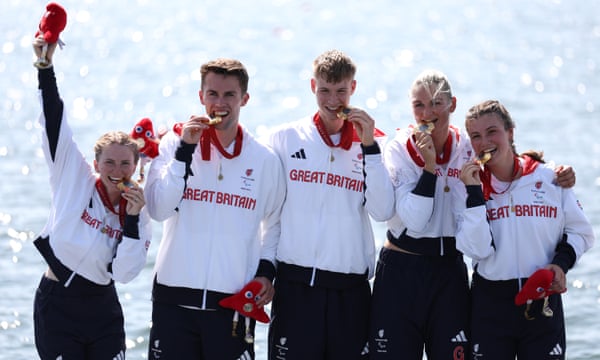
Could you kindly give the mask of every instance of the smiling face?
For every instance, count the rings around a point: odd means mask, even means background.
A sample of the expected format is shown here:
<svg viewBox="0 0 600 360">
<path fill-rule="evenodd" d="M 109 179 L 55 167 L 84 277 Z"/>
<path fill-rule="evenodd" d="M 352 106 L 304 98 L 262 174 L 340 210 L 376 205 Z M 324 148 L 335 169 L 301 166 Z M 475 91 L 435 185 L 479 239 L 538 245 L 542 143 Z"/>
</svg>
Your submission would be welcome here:
<svg viewBox="0 0 600 360">
<path fill-rule="evenodd" d="M 129 146 L 117 143 L 112 143 L 105 146 L 94 161 L 94 165 L 96 172 L 98 172 L 101 180 L 109 192 L 120 191 L 117 186 L 119 182 L 130 179 L 134 172 L 136 167 L 136 163 L 134 151 Z"/>
<path fill-rule="evenodd" d="M 221 122 L 214 126 L 218 129 L 223 130 L 237 127 L 241 107 L 246 105 L 250 95 L 242 90 L 240 83 L 237 76 L 220 74 L 213 72 L 208 72 L 205 76 L 202 83 L 202 88 L 199 94 L 201 103 L 205 106 L 206 113 L 213 117 L 221 117 Z"/>
<path fill-rule="evenodd" d="M 330 133 L 338 131 L 343 124 L 343 119 L 338 116 L 339 109 L 348 106 L 351 96 L 354 92 L 356 87 L 356 81 L 351 78 L 342 80 L 336 83 L 329 82 L 319 75 L 315 78 L 311 79 L 311 89 L 316 96 L 320 116 L 325 126 Z"/>
<path fill-rule="evenodd" d="M 498 101 L 490 100 L 474 106 L 467 113 L 465 127 L 476 155 L 481 156 L 485 153 L 491 155 L 486 163 L 490 167 L 504 163 L 511 164 L 516 151 L 514 147 L 514 123 L 507 110 Z"/>
<path fill-rule="evenodd" d="M 421 83 L 413 86 L 410 98 L 414 119 L 418 125 L 426 124 L 430 123 L 434 125 L 431 135 L 435 138 L 439 136 L 445 138 L 447 135 L 450 118 L 450 114 L 454 112 L 456 108 L 456 98 L 452 97 L 446 92 L 439 91 L 439 84 L 431 84 Z"/>
</svg>

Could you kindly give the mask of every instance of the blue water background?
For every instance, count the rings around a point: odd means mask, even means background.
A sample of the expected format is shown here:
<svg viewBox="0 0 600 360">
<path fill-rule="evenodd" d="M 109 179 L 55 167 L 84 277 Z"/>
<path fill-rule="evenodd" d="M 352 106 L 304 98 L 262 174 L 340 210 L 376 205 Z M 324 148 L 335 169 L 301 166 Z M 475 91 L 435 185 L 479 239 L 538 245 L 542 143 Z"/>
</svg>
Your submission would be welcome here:
<svg viewBox="0 0 600 360">
<path fill-rule="evenodd" d="M 506 104 L 517 124 L 516 139 L 518 150 L 536 149 L 545 151 L 546 158 L 575 167 L 577 175 L 576 191 L 596 231 L 600 235 L 600 127 L 600 2 L 579 0 L 531 1 L 504 0 L 408 1 L 273 0 L 237 1 L 147 0 L 131 1 L 67 0 L 60 2 L 68 10 L 69 22 L 62 36 L 67 46 L 55 56 L 59 85 L 75 138 L 90 160 L 94 141 L 103 132 L 115 129 L 128 130 L 140 117 L 151 116 L 156 126 L 186 120 L 190 114 L 202 112 L 197 96 L 199 83 L 198 66 L 206 60 L 217 57 L 236 57 L 250 69 L 250 103 L 243 109 L 241 120 L 254 132 L 261 133 L 265 128 L 315 112 L 315 101 L 308 85 L 313 57 L 332 47 L 347 52 L 358 63 L 358 87 L 351 104 L 368 110 L 382 130 L 393 136 L 394 130 L 412 122 L 407 93 L 412 79 L 425 68 L 438 68 L 448 74 L 459 103 L 452 122 L 462 127 L 464 113 L 473 103 L 494 97 Z M 36 359 L 33 340 L 32 301 L 36 287 L 45 265 L 31 243 L 45 222 L 50 200 L 47 168 L 40 149 L 40 131 L 35 124 L 40 109 L 36 94 L 37 82 L 30 43 L 47 2 L 30 0 L 5 0 L 0 18 L 0 188 L 0 359 Z M 600 265 L 597 246 L 568 274 L 569 290 L 564 298 L 567 321 L 568 356 L 572 359 L 600 359 Z M 160 236 L 160 226 L 155 223 L 155 241 L 151 246 L 147 268 L 132 283 L 118 286 L 125 312 L 129 359 L 145 359 L 150 320 L 150 295 L 152 268 Z M 257 359 L 266 359 L 266 326 L 257 327 Z M 378 245 L 383 241 L 385 225 L 374 223 Z"/>
</svg>

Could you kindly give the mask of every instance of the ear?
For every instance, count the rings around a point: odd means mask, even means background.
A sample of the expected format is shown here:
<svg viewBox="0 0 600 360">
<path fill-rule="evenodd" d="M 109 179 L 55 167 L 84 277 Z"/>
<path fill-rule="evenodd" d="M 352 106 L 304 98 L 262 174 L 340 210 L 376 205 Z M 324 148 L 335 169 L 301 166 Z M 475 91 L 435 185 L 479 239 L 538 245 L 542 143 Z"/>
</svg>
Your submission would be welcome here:
<svg viewBox="0 0 600 360">
<path fill-rule="evenodd" d="M 199 91 L 199 95 L 200 101 L 202 105 L 206 105 L 204 103 L 203 95 L 203 91 L 201 88 Z"/>
<path fill-rule="evenodd" d="M 93 161 L 94 169 L 97 173 L 100 173 L 97 161 L 95 158 Z"/>
<path fill-rule="evenodd" d="M 354 78 L 354 80 L 352 80 L 351 85 L 351 93 L 349 94 L 353 95 L 356 89 L 357 82 Z"/>
<path fill-rule="evenodd" d="M 250 95 L 249 93 L 245 93 L 242 98 L 241 106 L 245 106 L 249 100 L 250 99 Z"/>
<path fill-rule="evenodd" d="M 455 96 L 451 97 L 451 105 L 449 109 L 449 112 L 452 113 L 456 110 L 457 102 L 457 100 Z"/>
<path fill-rule="evenodd" d="M 311 88 L 311 90 L 314 94 L 316 91 L 316 79 L 312 78 L 311 79 L 311 83 L 310 81 Z"/>
</svg>

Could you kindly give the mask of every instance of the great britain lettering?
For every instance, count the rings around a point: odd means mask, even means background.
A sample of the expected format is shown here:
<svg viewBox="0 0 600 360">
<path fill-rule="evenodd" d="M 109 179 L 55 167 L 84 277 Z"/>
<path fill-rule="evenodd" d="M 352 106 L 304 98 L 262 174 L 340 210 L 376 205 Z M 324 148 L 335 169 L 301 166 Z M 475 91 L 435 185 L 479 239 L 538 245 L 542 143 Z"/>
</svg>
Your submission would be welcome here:
<svg viewBox="0 0 600 360">
<path fill-rule="evenodd" d="M 363 192 L 364 186 L 364 181 L 355 179 L 348 177 L 321 171 L 315 171 L 292 169 L 289 173 L 289 177 L 291 181 L 310 183 L 324 184 L 349 190 L 359 192 Z"/>
<path fill-rule="evenodd" d="M 86 210 L 84 210 L 81 216 L 81 220 L 86 224 L 92 228 L 100 231 L 110 238 L 115 239 L 121 239 L 122 235 L 122 229 L 113 228 L 108 225 L 101 226 L 103 225 L 103 221 L 99 219 L 95 218 Z"/>
<path fill-rule="evenodd" d="M 524 217 L 554 218 L 556 218 L 558 209 L 554 206 L 530 204 L 517 204 L 513 206 L 503 206 L 495 208 L 487 209 L 487 216 L 490 221 L 492 221 L 511 217 L 509 216 Z"/>
<path fill-rule="evenodd" d="M 186 200 L 196 201 L 212 203 L 252 210 L 255 210 L 256 204 L 256 199 L 246 196 L 230 193 L 226 193 L 218 191 L 187 188 L 184 193 L 183 199 Z"/>
</svg>

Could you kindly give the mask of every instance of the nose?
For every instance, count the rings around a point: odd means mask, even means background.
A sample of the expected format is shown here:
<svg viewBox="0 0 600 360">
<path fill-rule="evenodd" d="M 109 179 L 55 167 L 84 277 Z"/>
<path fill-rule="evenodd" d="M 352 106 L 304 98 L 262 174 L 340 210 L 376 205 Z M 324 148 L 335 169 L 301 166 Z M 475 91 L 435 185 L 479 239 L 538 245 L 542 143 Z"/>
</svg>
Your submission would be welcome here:
<svg viewBox="0 0 600 360">
<path fill-rule="evenodd" d="M 434 113 L 434 109 L 433 106 L 429 105 L 425 106 L 422 114 L 424 120 L 428 120 L 432 118 Z"/>
</svg>

